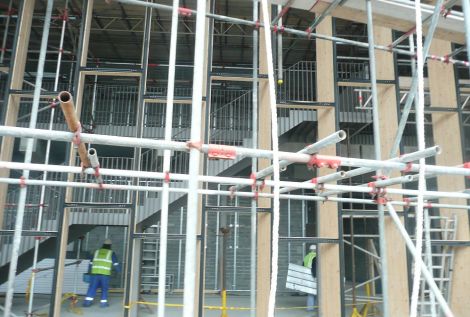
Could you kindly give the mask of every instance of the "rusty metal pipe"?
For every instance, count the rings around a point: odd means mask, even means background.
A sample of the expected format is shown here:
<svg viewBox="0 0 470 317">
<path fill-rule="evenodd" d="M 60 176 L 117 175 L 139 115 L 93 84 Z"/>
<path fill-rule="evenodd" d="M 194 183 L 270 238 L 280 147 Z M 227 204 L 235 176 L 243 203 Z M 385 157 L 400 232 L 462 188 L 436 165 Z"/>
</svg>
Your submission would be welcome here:
<svg viewBox="0 0 470 317">
<path fill-rule="evenodd" d="M 81 131 L 81 124 L 76 113 L 73 101 L 72 95 L 67 91 L 63 91 L 58 94 L 58 99 L 66 121 L 69 128 L 71 132 L 76 133 L 78 137 Z M 79 138 L 77 138 L 76 144 L 78 152 L 83 168 L 87 168 L 91 166 L 90 161 L 88 157 L 88 152 L 85 143 L 79 141 Z"/>
</svg>

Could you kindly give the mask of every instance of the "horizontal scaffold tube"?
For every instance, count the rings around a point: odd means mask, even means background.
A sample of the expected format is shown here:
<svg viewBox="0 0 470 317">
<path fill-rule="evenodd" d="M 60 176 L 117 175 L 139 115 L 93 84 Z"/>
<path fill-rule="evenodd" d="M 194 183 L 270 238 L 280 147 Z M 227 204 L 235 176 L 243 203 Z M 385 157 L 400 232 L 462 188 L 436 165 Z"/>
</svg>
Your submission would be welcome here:
<svg viewBox="0 0 470 317">
<path fill-rule="evenodd" d="M 342 129 L 326 137 L 325 138 L 314 143 L 297 152 L 299 154 L 311 154 L 315 153 L 328 146 L 333 145 L 345 139 L 347 135 Z M 255 174 L 255 179 L 262 179 L 273 174 L 273 166 L 270 166 L 256 173 Z M 292 164 L 293 163 L 285 160 L 279 162 L 281 170 Z M 230 190 L 240 190 L 243 186 L 235 186 Z"/>
<path fill-rule="evenodd" d="M 441 150 L 439 146 L 433 146 L 435 147 L 428 148 L 423 151 L 418 151 L 402 155 L 399 157 L 393 158 L 386 161 L 393 162 L 397 162 L 408 163 L 417 160 L 421 158 L 425 158 L 436 155 L 441 153 Z M 366 174 L 378 170 L 378 168 L 373 169 L 365 167 L 361 167 L 353 170 L 347 171 L 344 178 L 350 178 Z M 319 195 L 325 197 L 340 194 L 343 192 L 337 191 L 331 192 L 324 192 Z M 366 186 L 369 184 L 358 185 L 361 186 Z M 456 167 L 462 167 L 462 165 Z"/>
<path fill-rule="evenodd" d="M 297 189 L 328 190 L 338 190 L 346 192 L 351 192 L 366 193 L 374 195 L 377 188 L 371 187 L 366 187 L 345 185 L 323 184 L 319 184 L 315 182 L 302 182 L 280 181 L 280 186 L 296 188 Z M 190 177 L 186 174 L 172 174 L 153 172 L 127 170 L 109 169 L 100 169 L 100 174 L 104 176 L 113 176 L 146 178 L 159 179 L 166 179 L 170 178 L 171 181 L 188 181 Z M 0 168 L 24 170 L 49 171 L 72 173 L 80 174 L 84 170 L 80 167 L 56 165 L 32 164 L 0 161 Z M 276 183 L 272 180 L 257 181 L 249 178 L 240 178 L 213 176 L 207 176 L 199 175 L 198 180 L 202 182 L 224 184 L 247 185 L 260 185 L 272 187 Z M 470 193 L 462 192 L 448 192 L 424 191 L 424 196 L 431 196 L 439 198 L 457 198 L 470 199 Z M 382 193 L 396 194 L 414 196 L 418 194 L 418 190 L 391 188 L 386 188 Z M 109 188 L 110 184 L 96 184 L 98 188 Z M 94 170 L 90 168 L 84 171 L 86 174 L 95 174 Z M 84 185 L 89 183 L 80 183 Z M 9 179 L 1 179 L 4 181 Z"/>
<path fill-rule="evenodd" d="M 39 186 L 44 185 L 52 187 L 61 187 L 82 188 L 102 190 L 110 190 L 129 191 L 127 190 L 146 192 L 162 192 L 164 187 L 137 185 L 101 184 L 81 182 L 73 182 L 46 180 L 25 180 L 9 178 L 0 178 L 0 183 L 18 185 Z M 307 195 L 287 194 L 281 194 L 279 198 L 283 199 L 317 201 L 327 201 L 364 204 L 376 205 L 378 201 L 371 199 L 348 198 L 336 197 L 324 197 Z M 205 195 L 219 195 L 233 197 L 242 197 L 255 198 L 260 197 L 273 198 L 273 194 L 268 193 L 246 192 L 239 191 L 235 192 L 228 190 L 227 191 L 215 190 L 199 189 L 197 193 Z M 470 210 L 470 206 L 466 205 L 438 204 L 433 204 L 428 207 L 439 208 L 450 208 L 455 209 Z M 406 206 L 416 206 L 418 203 L 399 201 L 390 201 L 391 205 Z M 175 188 L 169 187 L 170 192 L 186 194 L 189 189 L 179 188 Z"/>
<path fill-rule="evenodd" d="M 375 168 L 373 169 L 365 167 L 361 167 L 350 171 L 344 172 L 338 175 L 338 173 L 334 173 L 320 177 L 315 180 L 318 184 L 334 181 L 341 179 L 350 178 L 361 175 L 378 170 L 380 168 Z M 422 158 L 426 158 L 440 153 L 441 151 L 439 146 L 434 146 L 423 151 L 419 151 L 408 153 L 399 157 L 390 159 L 389 158 L 388 162 L 395 162 L 408 163 L 417 160 L 422 157 Z M 341 191 L 327 191 L 319 194 L 320 196 L 325 197 L 340 194 L 343 192 Z M 291 191 L 295 188 L 290 188 L 286 187 L 281 189 L 281 193 L 286 193 Z M 359 186 L 368 186 L 366 184 Z"/>
<path fill-rule="evenodd" d="M 312 38 L 316 38 L 360 47 L 367 48 L 369 47 L 369 43 L 334 37 L 312 32 L 309 30 L 303 31 L 281 26 L 281 32 L 292 34 L 308 39 Z M 264 27 L 264 24 L 258 21 L 252 21 L 210 13 L 206 13 L 206 17 L 222 21 L 243 25 L 251 26 L 257 28 Z M 168 11 L 172 11 L 172 6 L 138 0 L 114 0 L 118 2 L 126 4 L 142 6 Z M 393 48 L 383 45 L 374 45 L 375 49 L 381 50 L 389 52 L 394 52 L 414 58 L 414 53 L 407 50 Z M 450 63 L 469 67 L 469 62 L 450 59 L 444 56 L 435 56 L 435 60 L 445 63 Z M 180 8 L 180 14 L 188 16 L 189 15 L 196 15 L 197 11 L 187 8 Z M 269 27 L 273 30 L 279 26 L 273 25 Z M 114 1 L 107 0 L 108 4 Z"/>
<path fill-rule="evenodd" d="M 198 142 L 182 142 L 168 141 L 140 138 L 123 137 L 104 135 L 81 133 L 81 139 L 85 142 L 90 142 L 95 144 L 156 149 L 167 149 L 187 152 L 190 147 L 197 147 L 201 152 L 206 153 L 210 152 L 214 148 L 222 148 L 226 151 L 234 151 L 234 156 L 265 158 L 272 159 L 273 151 L 239 147 L 229 147 L 207 144 L 201 144 Z M 336 168 L 340 166 L 353 167 L 362 167 L 376 169 L 384 169 L 397 170 L 409 172 L 417 172 L 419 168 L 419 164 L 414 164 L 398 162 L 392 160 L 384 161 L 321 155 L 311 155 L 279 151 L 279 157 L 280 159 L 298 163 L 304 163 L 314 167 L 327 167 Z M 74 137 L 73 133 L 57 131 L 53 131 L 4 126 L 0 126 L 0 136 L 6 136 L 32 138 L 59 141 L 71 141 Z M 440 174 L 470 176 L 470 168 L 426 165 L 425 171 L 431 173 Z M 427 151 L 438 151 L 438 146 L 424 150 Z M 404 154 L 401 159 L 408 156 Z"/>
</svg>

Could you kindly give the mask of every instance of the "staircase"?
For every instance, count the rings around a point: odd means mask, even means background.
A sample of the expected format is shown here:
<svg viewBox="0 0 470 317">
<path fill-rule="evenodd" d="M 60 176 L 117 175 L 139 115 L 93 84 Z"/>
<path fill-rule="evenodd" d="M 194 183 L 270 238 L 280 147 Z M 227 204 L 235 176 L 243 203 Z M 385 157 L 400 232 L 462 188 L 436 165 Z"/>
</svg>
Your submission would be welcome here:
<svg viewBox="0 0 470 317">
<path fill-rule="evenodd" d="M 431 241 L 431 265 L 425 253 L 424 258 L 428 267 L 431 266 L 434 280 L 446 300 L 449 300 L 451 287 L 453 265 L 454 261 L 454 251 L 453 247 L 445 243 L 456 240 L 457 217 L 454 214 L 452 217 L 436 216 L 430 216 L 429 220 L 436 225 L 430 229 Z M 419 316 L 424 317 L 441 317 L 443 314 L 436 300 L 432 301 L 430 288 L 422 278 L 420 291 L 419 310 Z"/>
</svg>

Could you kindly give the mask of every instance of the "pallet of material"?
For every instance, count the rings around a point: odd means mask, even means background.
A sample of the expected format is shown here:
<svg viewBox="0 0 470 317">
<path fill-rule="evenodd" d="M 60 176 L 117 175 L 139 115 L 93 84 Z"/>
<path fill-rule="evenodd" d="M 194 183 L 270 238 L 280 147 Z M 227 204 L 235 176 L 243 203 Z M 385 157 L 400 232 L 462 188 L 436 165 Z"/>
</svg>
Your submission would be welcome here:
<svg viewBox="0 0 470 317">
<path fill-rule="evenodd" d="M 304 293 L 316 295 L 317 293 L 317 282 L 315 278 L 311 274 L 311 269 L 305 267 L 297 264 L 289 263 L 286 284 L 286 288 L 302 292 Z"/>
</svg>

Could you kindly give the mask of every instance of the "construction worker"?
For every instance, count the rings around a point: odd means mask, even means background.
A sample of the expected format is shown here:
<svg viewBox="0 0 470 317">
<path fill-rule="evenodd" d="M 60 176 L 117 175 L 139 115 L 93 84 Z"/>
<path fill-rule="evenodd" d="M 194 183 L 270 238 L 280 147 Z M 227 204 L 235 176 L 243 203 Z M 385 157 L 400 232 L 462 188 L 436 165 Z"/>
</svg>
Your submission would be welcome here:
<svg viewBox="0 0 470 317">
<path fill-rule="evenodd" d="M 309 250 L 309 252 L 305 256 L 303 262 L 304 267 L 310 268 L 311 269 L 311 273 L 314 278 L 316 278 L 316 259 L 317 255 L 316 250 L 316 245 L 310 245 Z M 307 311 L 314 311 L 315 301 L 315 296 L 312 294 L 308 294 L 307 299 Z"/>
<path fill-rule="evenodd" d="M 101 288 L 101 296 L 100 307 L 104 308 L 109 306 L 108 299 L 108 293 L 110 276 L 113 268 L 114 268 L 116 272 L 122 271 L 118 262 L 116 254 L 111 249 L 112 243 L 110 239 L 106 239 L 101 248 L 95 251 L 92 261 L 91 260 L 89 269 L 91 278 L 88 290 L 83 305 L 84 307 L 88 307 L 92 305 L 95 296 L 98 288 Z"/>
</svg>

